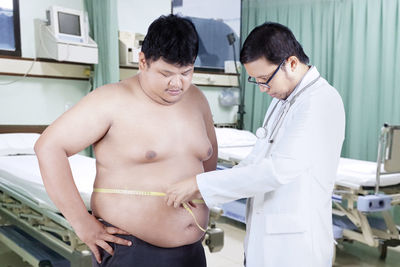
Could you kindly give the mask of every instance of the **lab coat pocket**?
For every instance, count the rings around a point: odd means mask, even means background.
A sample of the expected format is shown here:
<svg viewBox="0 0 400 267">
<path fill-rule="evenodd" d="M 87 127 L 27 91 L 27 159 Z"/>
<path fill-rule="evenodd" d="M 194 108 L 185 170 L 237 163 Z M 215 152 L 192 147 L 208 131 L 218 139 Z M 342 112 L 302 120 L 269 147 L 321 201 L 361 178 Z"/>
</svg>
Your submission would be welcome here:
<svg viewBox="0 0 400 267">
<path fill-rule="evenodd" d="M 306 231 L 306 227 L 304 217 L 297 214 L 287 213 L 280 213 L 276 214 L 265 214 L 265 230 L 267 234 L 283 234 L 302 233 Z"/>
</svg>

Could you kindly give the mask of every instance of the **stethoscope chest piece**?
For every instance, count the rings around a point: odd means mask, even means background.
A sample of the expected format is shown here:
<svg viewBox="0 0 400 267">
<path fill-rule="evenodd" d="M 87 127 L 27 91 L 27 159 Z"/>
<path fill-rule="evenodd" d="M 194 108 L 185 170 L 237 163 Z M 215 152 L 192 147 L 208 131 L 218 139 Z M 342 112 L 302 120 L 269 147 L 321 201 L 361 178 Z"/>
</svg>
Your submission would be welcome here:
<svg viewBox="0 0 400 267">
<path fill-rule="evenodd" d="M 267 129 L 266 131 L 265 127 L 259 127 L 256 131 L 256 137 L 260 139 L 263 139 L 267 137 Z"/>
</svg>

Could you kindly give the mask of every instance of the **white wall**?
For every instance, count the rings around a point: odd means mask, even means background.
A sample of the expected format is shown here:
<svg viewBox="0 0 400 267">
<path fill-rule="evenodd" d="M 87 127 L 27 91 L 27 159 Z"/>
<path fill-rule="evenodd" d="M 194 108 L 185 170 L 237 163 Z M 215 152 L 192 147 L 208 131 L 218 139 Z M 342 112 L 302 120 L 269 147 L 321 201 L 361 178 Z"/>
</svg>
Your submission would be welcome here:
<svg viewBox="0 0 400 267">
<path fill-rule="evenodd" d="M 209 103 L 210 108 L 213 116 L 213 122 L 219 124 L 232 123 L 236 122 L 237 118 L 238 106 L 224 107 L 219 104 L 219 96 L 223 88 L 202 86 L 198 88 L 200 88 L 206 97 Z M 234 88 L 233 91 L 236 96 L 239 97 L 239 93 L 237 88 Z"/>
<path fill-rule="evenodd" d="M 118 0 L 118 16 L 119 30 L 124 31 L 135 32 L 145 34 L 147 33 L 148 26 L 157 18 L 162 15 L 169 15 L 171 12 L 171 0 L 145 0 L 147 1 L 139 0 Z"/>
<path fill-rule="evenodd" d="M 13 76 L 4 76 L 0 75 L 0 124 L 49 124 L 62 114 L 67 107 L 74 104 L 87 94 L 89 86 L 89 81 L 36 78 L 27 77 L 15 83 L 8 85 L 1 85 L 1 83 L 6 83 L 22 78 Z M 36 56 L 35 49 L 34 19 L 45 19 L 46 15 L 45 11 L 51 5 L 58 5 L 70 8 L 83 10 L 83 0 L 19 0 L 20 14 L 21 46 L 22 53 L 22 57 L 33 58 Z"/>
<path fill-rule="evenodd" d="M 0 86 L 0 124 L 50 124 L 68 108 L 77 102 L 87 94 L 89 83 L 85 81 L 52 79 L 36 78 L 28 78 L 8 86 Z M 0 76 L 0 83 L 11 81 L 20 77 L 8 76 Z"/>
</svg>

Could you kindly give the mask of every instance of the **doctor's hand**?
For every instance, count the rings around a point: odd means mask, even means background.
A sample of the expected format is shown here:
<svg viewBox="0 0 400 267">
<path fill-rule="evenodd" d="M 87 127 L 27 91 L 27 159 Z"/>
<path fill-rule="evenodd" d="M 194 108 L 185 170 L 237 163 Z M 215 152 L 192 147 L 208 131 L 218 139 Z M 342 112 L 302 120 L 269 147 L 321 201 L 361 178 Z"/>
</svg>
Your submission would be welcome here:
<svg viewBox="0 0 400 267">
<path fill-rule="evenodd" d="M 180 207 L 182 203 L 187 203 L 194 199 L 198 199 L 202 198 L 197 185 L 196 177 L 194 175 L 193 177 L 186 179 L 180 181 L 170 185 L 168 189 L 166 191 L 166 195 L 165 199 L 168 206 L 172 206 L 172 205 L 176 208 Z"/>
<path fill-rule="evenodd" d="M 115 236 L 117 234 L 126 235 L 130 235 L 129 233 L 118 228 L 114 227 L 108 227 L 104 225 L 100 222 L 92 215 L 88 214 L 89 217 L 87 217 L 81 221 L 79 225 L 75 226 L 74 229 L 79 238 L 89 247 L 98 263 L 101 263 L 101 256 L 99 248 L 101 248 L 111 255 L 113 255 L 113 251 L 112 247 L 107 243 L 110 242 L 122 245 L 131 246 L 132 242 L 119 237 Z"/>
</svg>

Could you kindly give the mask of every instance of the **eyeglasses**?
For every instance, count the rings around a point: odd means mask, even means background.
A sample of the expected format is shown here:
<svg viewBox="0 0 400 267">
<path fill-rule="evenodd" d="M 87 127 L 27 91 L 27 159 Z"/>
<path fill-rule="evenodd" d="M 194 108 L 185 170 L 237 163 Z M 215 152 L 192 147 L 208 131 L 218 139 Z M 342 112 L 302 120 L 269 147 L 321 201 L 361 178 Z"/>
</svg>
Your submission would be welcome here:
<svg viewBox="0 0 400 267">
<path fill-rule="evenodd" d="M 270 82 L 277 73 L 283 64 L 286 60 L 285 58 L 279 65 L 270 77 L 266 82 L 258 82 L 257 83 L 256 78 L 249 76 L 248 78 L 248 82 L 256 84 L 259 86 L 263 86 L 268 88 L 268 89 L 270 88 L 269 84 Z"/>
</svg>

